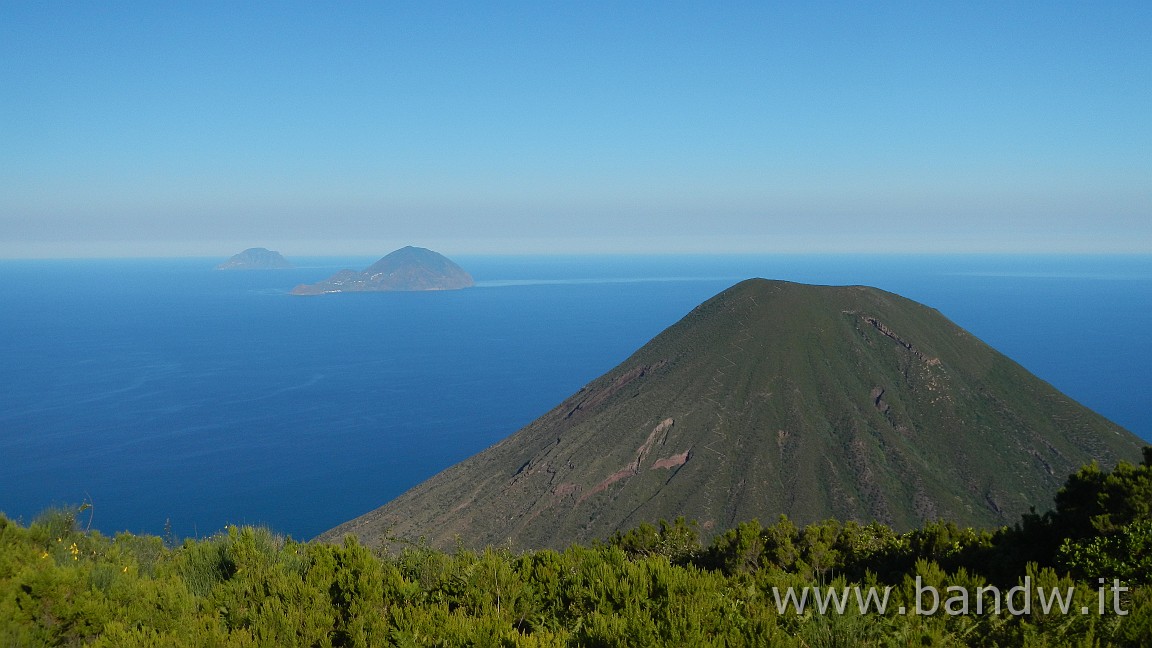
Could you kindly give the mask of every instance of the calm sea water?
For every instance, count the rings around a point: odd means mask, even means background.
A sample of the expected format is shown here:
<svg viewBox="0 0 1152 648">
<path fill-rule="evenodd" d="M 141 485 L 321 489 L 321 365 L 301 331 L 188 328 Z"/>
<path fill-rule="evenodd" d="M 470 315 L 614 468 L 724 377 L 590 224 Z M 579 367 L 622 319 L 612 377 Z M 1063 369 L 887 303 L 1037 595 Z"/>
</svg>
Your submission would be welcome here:
<svg viewBox="0 0 1152 648">
<path fill-rule="evenodd" d="M 929 304 L 1075 398 L 1152 441 L 1152 257 L 771 257 L 459 257 L 480 285 L 467 291 L 290 297 L 286 292 L 298 283 L 320 280 L 341 267 L 364 267 L 376 259 L 297 259 L 298 270 L 226 273 L 211 270 L 218 259 L 0 262 L 0 511 L 26 522 L 51 504 L 92 502 L 94 529 L 161 533 L 169 520 L 175 535 L 207 535 L 231 523 L 259 523 L 304 539 L 387 501 L 432 474 L 512 433 L 603 372 L 700 303 L 744 277 L 759 276 L 814 283 L 874 285 Z"/>
</svg>

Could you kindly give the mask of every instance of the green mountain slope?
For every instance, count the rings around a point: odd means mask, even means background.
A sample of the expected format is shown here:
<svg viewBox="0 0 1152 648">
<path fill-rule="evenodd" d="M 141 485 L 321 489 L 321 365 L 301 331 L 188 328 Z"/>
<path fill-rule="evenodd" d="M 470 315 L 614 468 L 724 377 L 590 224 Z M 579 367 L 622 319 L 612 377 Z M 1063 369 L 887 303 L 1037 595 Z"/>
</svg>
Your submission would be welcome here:
<svg viewBox="0 0 1152 648">
<path fill-rule="evenodd" d="M 519 548 L 554 547 L 601 538 L 644 522 L 683 516 L 701 521 L 706 533 L 716 533 L 748 518 L 771 520 L 783 513 L 802 523 L 828 518 L 877 520 L 903 530 L 940 517 L 980 527 L 1012 523 L 1031 506 L 1048 503 L 1066 475 L 1093 458 L 1110 465 L 1119 459 L 1138 461 L 1140 440 L 1080 405 L 926 306 L 874 288 L 811 286 L 757 279 L 742 282 L 702 304 L 619 365 L 516 434 L 422 483 L 381 508 L 325 533 L 322 540 L 353 533 L 369 544 L 389 536 L 425 539 L 436 546 L 506 544 Z"/>
</svg>

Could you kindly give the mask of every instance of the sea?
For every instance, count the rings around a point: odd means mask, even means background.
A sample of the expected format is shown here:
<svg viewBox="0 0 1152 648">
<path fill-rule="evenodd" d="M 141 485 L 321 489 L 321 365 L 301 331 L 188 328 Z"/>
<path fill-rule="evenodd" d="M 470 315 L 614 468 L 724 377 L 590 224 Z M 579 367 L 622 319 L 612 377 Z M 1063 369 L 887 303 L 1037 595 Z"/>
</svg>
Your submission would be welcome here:
<svg viewBox="0 0 1152 648">
<path fill-rule="evenodd" d="M 1152 256 L 940 256 L 767 255 L 763 256 L 454 256 L 476 279 L 477 287 L 461 291 L 291 296 L 294 285 L 323 279 L 342 268 L 366 268 L 375 258 L 297 258 L 295 270 L 221 272 L 213 266 L 224 259 L 0 260 L 0 513 L 26 524 L 48 507 L 86 505 L 79 523 L 110 535 L 121 531 L 204 538 L 231 524 L 258 524 L 302 541 L 377 507 L 435 473 L 507 437 L 616 364 L 706 299 L 745 278 L 761 277 L 819 284 L 876 286 L 931 306 L 1064 392 L 1152 442 Z"/>
</svg>

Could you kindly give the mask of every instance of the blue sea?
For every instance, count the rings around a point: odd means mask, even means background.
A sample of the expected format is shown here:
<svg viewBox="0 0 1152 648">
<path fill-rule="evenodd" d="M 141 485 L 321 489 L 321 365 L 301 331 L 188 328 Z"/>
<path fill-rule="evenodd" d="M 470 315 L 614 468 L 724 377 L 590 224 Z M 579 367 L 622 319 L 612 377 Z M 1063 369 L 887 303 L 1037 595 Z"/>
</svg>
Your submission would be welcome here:
<svg viewBox="0 0 1152 648">
<path fill-rule="evenodd" d="M 474 290 L 291 297 L 292 286 L 325 278 L 340 268 L 365 268 L 375 258 L 297 259 L 297 270 L 226 272 L 212 270 L 219 259 L 0 261 L 0 511 L 26 523 L 49 505 L 92 503 L 81 522 L 103 531 L 163 532 L 167 523 L 175 536 L 206 536 L 229 524 L 261 524 L 303 540 L 382 504 L 436 472 L 506 437 L 617 363 L 699 303 L 743 278 L 756 276 L 812 283 L 873 285 L 927 303 L 1073 397 L 1150 441 L 1152 436 L 1152 257 L 804 256 L 697 257 L 456 257 L 479 283 Z"/>
</svg>

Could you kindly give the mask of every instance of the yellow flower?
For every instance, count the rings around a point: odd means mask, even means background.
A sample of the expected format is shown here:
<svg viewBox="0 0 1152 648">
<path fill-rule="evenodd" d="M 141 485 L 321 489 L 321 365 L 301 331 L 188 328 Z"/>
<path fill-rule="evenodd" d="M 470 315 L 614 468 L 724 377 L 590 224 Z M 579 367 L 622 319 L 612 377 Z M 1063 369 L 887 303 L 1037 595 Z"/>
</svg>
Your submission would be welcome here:
<svg viewBox="0 0 1152 648">
<path fill-rule="evenodd" d="M 49 553 L 46 551 L 45 551 L 41 554 L 41 558 L 43 559 L 49 557 Z"/>
</svg>

